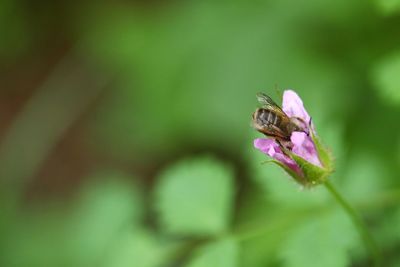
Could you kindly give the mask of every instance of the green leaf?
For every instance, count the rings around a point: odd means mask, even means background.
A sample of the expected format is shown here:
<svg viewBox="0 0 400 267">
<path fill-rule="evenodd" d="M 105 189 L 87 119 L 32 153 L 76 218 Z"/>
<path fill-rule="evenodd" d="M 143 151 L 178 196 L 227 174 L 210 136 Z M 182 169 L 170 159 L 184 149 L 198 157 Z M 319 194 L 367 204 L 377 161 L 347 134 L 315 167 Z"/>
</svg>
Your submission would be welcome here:
<svg viewBox="0 0 400 267">
<path fill-rule="evenodd" d="M 156 207 L 162 227 L 168 232 L 177 234 L 194 235 L 213 235 L 221 233 L 227 230 L 230 222 L 234 189 L 233 173 L 231 168 L 213 158 L 205 157 L 183 160 L 168 168 L 160 174 L 158 178 L 159 182 L 156 188 Z"/>
<path fill-rule="evenodd" d="M 374 1 L 379 10 L 385 15 L 391 15 L 400 11 L 400 1 L 398 0 L 376 0 Z"/>
<path fill-rule="evenodd" d="M 33 209 L 26 213 L 20 214 L 4 236 L 0 246 L 5 252 L 4 257 L 0 257 L 0 266 L 74 266 L 78 267 L 99 266 L 99 261 L 102 261 L 104 253 L 119 234 L 121 230 L 128 226 L 137 227 L 141 219 L 141 203 L 137 188 L 129 181 L 132 177 L 117 171 L 100 171 L 92 175 L 89 182 L 85 184 L 74 203 L 68 205 L 57 203 L 47 207 L 42 205 L 37 209 Z"/>
<path fill-rule="evenodd" d="M 390 103 L 398 105 L 400 104 L 400 51 L 397 51 L 396 53 L 388 55 L 379 62 L 376 65 L 372 72 L 372 79 L 375 85 L 376 89 L 383 99 Z"/>
<path fill-rule="evenodd" d="M 132 177 L 119 171 L 99 171 L 91 175 L 89 181 L 82 190 L 81 195 L 76 204 L 75 210 L 69 220 L 68 226 L 65 233 L 69 252 L 75 258 L 80 259 L 82 266 L 87 266 L 96 265 L 103 255 L 108 246 L 119 234 L 121 230 L 129 225 L 137 227 L 141 223 L 142 215 L 142 203 L 140 198 L 139 191 L 131 181 Z"/>
<path fill-rule="evenodd" d="M 292 208 L 286 209 L 278 208 L 264 205 L 258 209 L 259 218 L 247 220 L 241 228 L 235 233 L 241 242 L 241 260 L 242 266 L 249 266 L 256 267 L 269 266 L 279 261 L 277 255 L 283 242 L 286 240 L 292 229 L 301 224 L 311 212 L 300 209 Z M 260 213 L 265 213 L 268 212 L 268 214 L 259 216 Z M 254 207 L 248 209 L 252 209 L 257 212 Z"/>
<path fill-rule="evenodd" d="M 348 167 L 344 174 L 345 179 L 343 179 L 343 192 L 346 197 L 353 202 L 361 202 L 370 201 L 371 197 L 377 194 L 384 189 L 390 175 L 390 174 L 379 157 L 363 152 L 359 152 L 348 159 Z"/>
<path fill-rule="evenodd" d="M 239 263 L 238 260 L 239 249 L 238 245 L 234 239 L 229 238 L 221 240 L 209 244 L 197 250 L 193 258 L 186 267 L 211 267 L 209 266 L 218 267 L 237 267 Z"/>
<path fill-rule="evenodd" d="M 137 229 L 134 231 L 123 231 L 110 246 L 110 248 L 105 258 L 103 267 L 129 267 L 133 266 L 138 267 L 148 267 L 159 266 L 163 259 L 163 248 L 156 238 L 148 232 L 142 229 Z"/>
<path fill-rule="evenodd" d="M 349 251 L 358 245 L 358 238 L 357 233 L 347 216 L 341 211 L 320 214 L 300 225 L 296 228 L 282 247 L 280 253 L 284 267 L 343 267 L 350 266 L 350 256 Z"/>
<path fill-rule="evenodd" d="M 79 219 L 88 218 L 91 216 L 103 216 L 107 214 L 112 215 L 111 218 L 105 218 L 109 221 L 124 220 L 134 224 L 140 224 L 143 217 L 142 197 L 140 193 L 141 188 L 132 182 L 133 177 L 119 170 L 99 170 L 90 175 L 89 180 L 82 188 L 76 206 L 77 204 L 76 210 L 79 216 Z M 89 218 L 93 220 L 96 222 L 96 218 Z"/>
<path fill-rule="evenodd" d="M 400 258 L 398 258 L 395 262 L 393 266 L 394 267 L 400 267 Z"/>
<path fill-rule="evenodd" d="M 379 222 L 379 226 L 377 228 L 376 226 L 376 231 L 375 236 L 378 242 L 384 246 L 388 247 L 392 246 L 393 247 L 397 246 L 398 242 L 400 239 L 400 228 L 398 227 L 400 224 L 400 208 L 397 207 L 395 210 L 388 212 L 385 213 L 385 218 Z"/>
</svg>

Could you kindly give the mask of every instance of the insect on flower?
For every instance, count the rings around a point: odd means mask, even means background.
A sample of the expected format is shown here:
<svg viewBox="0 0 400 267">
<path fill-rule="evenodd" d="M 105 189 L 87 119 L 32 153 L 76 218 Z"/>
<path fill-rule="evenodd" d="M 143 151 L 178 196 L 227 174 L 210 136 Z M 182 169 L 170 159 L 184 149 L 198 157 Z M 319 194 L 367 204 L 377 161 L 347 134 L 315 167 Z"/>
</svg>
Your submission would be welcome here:
<svg viewBox="0 0 400 267">
<path fill-rule="evenodd" d="M 255 129 L 268 137 L 254 139 L 254 147 L 272 158 L 272 161 L 284 168 L 288 173 L 300 183 L 306 186 L 311 186 L 323 183 L 333 170 L 332 159 L 329 152 L 321 143 L 316 135 L 311 119 L 304 107 L 301 98 L 292 90 L 285 90 L 283 97 L 283 104 L 281 109 L 269 96 L 262 93 L 257 93 L 257 98 L 261 105 L 252 115 L 252 124 Z"/>
<path fill-rule="evenodd" d="M 280 145 L 284 144 L 286 147 L 290 147 L 290 139 L 293 132 L 305 132 L 308 136 L 308 128 L 306 122 L 302 118 L 296 117 L 290 117 L 267 95 L 262 93 L 258 93 L 257 96 L 258 101 L 262 104 L 262 107 L 257 109 L 252 116 L 252 123 L 254 128 L 267 136 L 275 138 Z"/>
</svg>

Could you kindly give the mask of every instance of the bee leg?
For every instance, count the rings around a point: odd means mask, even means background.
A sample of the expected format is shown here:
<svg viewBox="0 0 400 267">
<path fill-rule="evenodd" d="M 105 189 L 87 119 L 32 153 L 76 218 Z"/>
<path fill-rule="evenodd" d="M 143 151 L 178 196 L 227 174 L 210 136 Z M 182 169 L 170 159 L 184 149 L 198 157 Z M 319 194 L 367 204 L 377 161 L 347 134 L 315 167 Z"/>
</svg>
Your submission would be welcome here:
<svg viewBox="0 0 400 267">
<path fill-rule="evenodd" d="M 281 140 L 276 139 L 276 141 L 280 147 L 283 152 L 284 152 L 291 149 L 291 145 L 290 142 L 286 141 L 284 141 L 285 143 L 285 145 L 283 144 Z"/>
<path fill-rule="evenodd" d="M 276 139 L 276 141 L 284 154 L 287 156 L 288 156 L 286 152 L 287 151 L 286 147 L 284 147 L 280 140 Z"/>
</svg>

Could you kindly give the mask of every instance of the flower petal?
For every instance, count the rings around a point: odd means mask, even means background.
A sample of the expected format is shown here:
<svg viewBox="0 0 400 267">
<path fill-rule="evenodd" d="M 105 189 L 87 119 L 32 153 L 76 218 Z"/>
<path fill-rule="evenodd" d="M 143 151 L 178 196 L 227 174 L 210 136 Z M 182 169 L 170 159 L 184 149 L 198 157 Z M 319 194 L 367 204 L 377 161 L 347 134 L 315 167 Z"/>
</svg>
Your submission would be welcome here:
<svg viewBox="0 0 400 267">
<path fill-rule="evenodd" d="M 319 159 L 317 151 L 313 142 L 310 136 L 303 132 L 293 132 L 291 136 L 291 141 L 293 145 L 292 152 L 310 162 L 311 163 L 320 167 L 322 167 L 322 165 Z"/>
<path fill-rule="evenodd" d="M 273 139 L 258 138 L 254 140 L 254 147 L 264 153 L 278 161 L 284 164 L 301 176 L 303 174 L 302 173 L 299 167 L 295 161 L 283 153 L 278 143 Z"/>
<path fill-rule="evenodd" d="M 294 91 L 289 89 L 284 91 L 283 96 L 282 110 L 290 117 L 297 117 L 303 119 L 308 125 L 310 122 L 310 117 L 306 110 L 305 109 L 302 101 L 300 97 Z"/>
</svg>

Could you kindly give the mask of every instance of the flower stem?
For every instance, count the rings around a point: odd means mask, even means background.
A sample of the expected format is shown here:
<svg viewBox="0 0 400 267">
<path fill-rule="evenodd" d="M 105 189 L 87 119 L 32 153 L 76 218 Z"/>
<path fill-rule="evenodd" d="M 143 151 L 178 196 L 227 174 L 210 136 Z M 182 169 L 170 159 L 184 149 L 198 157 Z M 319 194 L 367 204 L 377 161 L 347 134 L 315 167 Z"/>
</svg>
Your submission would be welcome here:
<svg viewBox="0 0 400 267">
<path fill-rule="evenodd" d="M 376 243 L 363 221 L 359 215 L 349 203 L 344 199 L 342 195 L 338 192 L 330 181 L 326 181 L 324 184 L 325 186 L 335 199 L 340 205 L 347 214 L 350 217 L 358 231 L 362 239 L 364 244 L 369 252 L 374 262 L 375 267 L 381 267 L 381 257 L 379 249 Z"/>
</svg>

